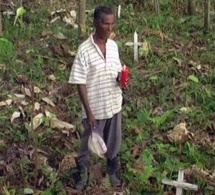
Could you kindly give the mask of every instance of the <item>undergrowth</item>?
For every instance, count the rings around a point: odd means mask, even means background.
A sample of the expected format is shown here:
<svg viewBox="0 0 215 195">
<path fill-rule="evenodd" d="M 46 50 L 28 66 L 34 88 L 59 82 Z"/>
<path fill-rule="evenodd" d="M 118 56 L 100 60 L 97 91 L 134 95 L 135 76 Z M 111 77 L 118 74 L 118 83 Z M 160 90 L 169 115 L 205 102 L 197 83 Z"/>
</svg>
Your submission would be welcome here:
<svg viewBox="0 0 215 195">
<path fill-rule="evenodd" d="M 198 194 L 210 195 L 214 194 L 214 152 L 215 108 L 215 73 L 214 62 L 215 38 L 212 30 L 206 33 L 203 28 L 203 14 L 201 13 L 191 16 L 184 14 L 183 9 L 174 13 L 175 8 L 172 3 L 168 4 L 163 1 L 161 5 L 162 12 L 159 16 L 153 13 L 151 2 L 148 9 L 140 10 L 132 4 L 123 5 L 121 18 L 117 20 L 115 39 L 119 45 L 122 61 L 129 66 L 130 72 L 129 88 L 124 92 L 123 119 L 123 141 L 120 154 L 121 164 L 121 172 L 124 183 L 122 191 L 126 194 L 174 194 L 174 188 L 162 184 L 162 179 L 166 178 L 176 180 L 179 168 L 187 171 L 186 180 L 199 186 Z M 23 18 L 23 23 L 14 25 L 12 18 L 3 17 L 4 36 L 0 38 L 0 102 L 12 99 L 14 103 L 0 107 L 0 148 L 1 152 L 0 177 L 0 191 L 4 194 L 21 194 L 34 191 L 34 194 L 64 194 L 73 192 L 70 170 L 74 164 L 73 160 L 79 145 L 79 131 L 82 127 L 81 122 L 81 111 L 77 93 L 75 88 L 67 85 L 70 70 L 74 57 L 74 53 L 82 40 L 78 40 L 78 30 L 64 24 L 61 19 L 51 23 L 52 18 L 59 15 L 50 16 L 50 11 L 57 8 L 41 9 L 31 10 L 29 6 Z M 26 126 L 37 114 L 46 112 L 48 110 L 55 114 L 58 118 L 73 124 L 73 130 L 59 130 L 50 126 L 50 119 L 44 118 L 42 124 L 33 134 Z M 133 41 L 133 34 L 135 30 L 139 33 L 139 41 L 146 41 L 149 45 L 147 56 L 140 56 L 138 64 L 133 62 L 133 48 L 125 46 L 126 42 Z M 174 142 L 169 139 L 168 133 L 181 123 L 186 123 L 186 127 L 193 135 L 182 142 Z M 14 98 L 14 94 L 24 94 L 25 87 L 31 90 L 32 85 L 38 87 L 42 92 L 29 96 L 25 94 L 24 99 Z M 89 194 L 94 194 L 94 185 L 100 184 L 100 190 L 106 189 L 105 194 L 111 186 L 104 188 L 97 177 L 96 182 L 91 181 Z M 87 33 L 92 33 L 91 14 L 87 14 Z M 43 102 L 43 97 L 48 97 L 54 102 L 55 106 Z M 21 112 L 21 116 L 11 121 L 11 116 L 16 111 Z M 41 107 L 37 110 L 33 110 L 32 103 L 38 102 Z M 92 157 L 90 164 L 92 170 L 98 159 Z M 59 33 L 63 34 L 66 38 L 56 38 Z M 62 174 L 60 166 L 67 166 Z M 191 191 L 185 191 L 189 195 L 196 193 Z M 67 154 L 68 162 L 62 161 Z M 91 175 L 93 181 L 96 177 L 95 175 Z M 50 79 L 52 74 L 55 79 Z M 92 5 L 87 5 L 92 9 Z M 65 174 L 69 174 L 67 179 Z M 28 102 L 25 106 L 24 101 Z"/>
</svg>

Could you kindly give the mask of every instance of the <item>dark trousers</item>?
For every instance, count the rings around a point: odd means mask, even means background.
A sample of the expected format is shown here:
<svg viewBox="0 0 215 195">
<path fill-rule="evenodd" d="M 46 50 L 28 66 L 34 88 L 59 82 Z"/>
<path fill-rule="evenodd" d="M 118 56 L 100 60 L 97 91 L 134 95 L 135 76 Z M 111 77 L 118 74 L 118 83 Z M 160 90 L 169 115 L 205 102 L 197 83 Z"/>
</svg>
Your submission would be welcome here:
<svg viewBox="0 0 215 195">
<path fill-rule="evenodd" d="M 120 149 L 122 136 L 121 125 L 121 120 L 122 116 L 121 112 L 119 112 L 109 119 L 97 120 L 95 132 L 97 132 L 103 139 L 107 147 L 106 158 L 111 160 L 115 157 L 116 157 Z M 89 125 L 86 119 L 84 119 L 83 122 L 84 127 L 84 131 L 82 135 L 81 136 L 81 144 L 77 159 L 76 160 L 78 164 L 80 164 L 85 165 L 86 163 L 87 158 L 89 154 L 88 143 L 88 139 L 91 134 L 91 130 Z"/>
</svg>

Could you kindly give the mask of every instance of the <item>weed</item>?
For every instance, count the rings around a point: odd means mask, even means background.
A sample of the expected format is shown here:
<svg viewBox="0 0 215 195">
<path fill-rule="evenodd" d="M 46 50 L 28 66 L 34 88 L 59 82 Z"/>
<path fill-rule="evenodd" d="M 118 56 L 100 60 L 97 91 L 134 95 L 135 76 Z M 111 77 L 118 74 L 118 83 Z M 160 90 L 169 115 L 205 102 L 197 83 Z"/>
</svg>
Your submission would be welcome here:
<svg viewBox="0 0 215 195">
<path fill-rule="evenodd" d="M 160 1 L 161 14 L 158 16 L 152 13 L 153 7 L 151 1 L 145 1 L 141 12 L 136 4 L 143 1 L 127 2 L 119 0 L 113 2 L 114 6 L 121 4 L 123 9 L 121 17 L 116 24 L 116 40 L 119 46 L 122 61 L 128 65 L 130 69 L 129 88 L 123 92 L 125 101 L 123 107 L 123 141 L 120 156 L 123 172 L 123 178 L 126 182 L 126 186 L 132 194 L 164 194 L 166 190 L 161 183 L 162 178 L 176 179 L 178 169 L 189 169 L 193 164 L 202 169 L 207 169 L 212 173 L 215 160 L 213 156 L 214 147 L 213 140 L 210 136 L 214 136 L 214 123 L 215 99 L 214 38 L 213 33 L 204 33 L 202 29 L 202 13 L 191 16 L 184 14 L 185 6 L 180 0 L 178 7 L 171 1 Z M 68 89 L 67 96 L 59 93 L 63 83 L 67 82 L 73 58 L 69 53 L 75 52 L 82 41 L 77 39 L 78 31 L 64 24 L 61 19 L 63 15 L 59 15 L 59 19 L 51 23 L 52 16 L 49 12 L 61 7 L 67 9 L 66 1 L 56 2 L 49 6 L 49 2 L 43 2 L 39 10 L 31 11 L 30 7 L 26 5 L 26 12 L 17 15 L 16 19 L 3 17 L 4 37 L 0 38 L 0 88 L 0 102 L 8 99 L 15 93 L 23 93 L 23 87 L 31 89 L 31 84 L 38 86 L 43 91 L 33 97 L 25 96 L 25 101 L 30 104 L 25 106 L 20 102 L 0 107 L 0 146 L 3 157 L 2 164 L 12 173 L 10 164 L 6 164 L 8 148 L 18 147 L 18 151 L 25 151 L 28 155 L 13 159 L 16 164 L 14 175 L 7 175 L 4 168 L 0 167 L 1 178 L 0 183 L 3 194 L 23 194 L 23 190 L 27 191 L 33 189 L 35 193 L 40 193 L 44 195 L 55 194 L 67 194 L 67 183 L 61 183 L 57 170 L 61 158 L 68 153 L 77 149 L 80 143 L 77 131 L 81 130 L 81 109 L 77 94 L 74 89 Z M 50 120 L 44 119 L 43 123 L 37 130 L 25 129 L 25 123 L 29 124 L 32 117 L 39 113 L 44 113 L 48 110 L 52 112 L 58 117 L 67 120 L 75 126 L 71 131 L 66 129 L 60 130 L 50 127 Z M 173 143 L 166 139 L 167 132 L 180 122 L 186 122 L 190 131 L 192 131 L 195 139 L 182 143 Z M 123 45 L 128 41 L 133 41 L 133 34 L 135 30 L 138 32 L 140 41 L 146 40 L 151 46 L 147 58 L 141 57 L 138 64 L 133 62 L 133 49 Z M 213 194 L 214 188 L 205 180 L 194 175 L 188 179 L 199 185 L 202 194 Z M 37 160 L 34 153 L 28 153 L 25 144 L 32 146 L 41 156 L 41 153 L 45 155 L 43 164 L 35 169 Z M 44 95 L 51 98 L 55 102 L 55 107 L 41 103 L 39 110 L 33 110 L 32 102 L 41 102 Z M 12 124 L 10 120 L 12 113 L 22 108 L 27 117 L 16 118 Z M 87 17 L 87 30 L 88 34 L 92 33 L 91 12 Z M 55 37 L 60 32 L 67 38 L 62 40 Z M 112 1 L 104 1 L 96 0 L 95 3 L 112 3 Z M 196 5 L 201 12 L 201 1 L 197 1 Z M 19 75 L 23 75 L 28 79 L 21 81 Z M 48 75 L 54 75 L 54 80 L 49 80 Z M 94 8 L 91 1 L 88 8 Z M 31 138 L 30 131 L 37 140 Z M 22 176 L 21 180 L 16 175 Z M 17 178 L 15 183 L 12 178 Z M 35 185 L 38 181 L 41 185 Z"/>
</svg>

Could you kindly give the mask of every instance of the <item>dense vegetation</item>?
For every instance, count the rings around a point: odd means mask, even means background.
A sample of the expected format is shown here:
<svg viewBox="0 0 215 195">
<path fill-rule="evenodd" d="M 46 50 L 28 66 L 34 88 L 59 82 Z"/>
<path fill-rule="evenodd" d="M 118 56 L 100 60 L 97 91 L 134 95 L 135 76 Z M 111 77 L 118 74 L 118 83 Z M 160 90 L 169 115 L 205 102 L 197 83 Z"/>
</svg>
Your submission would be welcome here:
<svg viewBox="0 0 215 195">
<path fill-rule="evenodd" d="M 211 13 L 211 27 L 208 31 L 204 30 L 203 4 L 200 0 L 196 2 L 194 15 L 187 15 L 185 1 L 160 1 L 160 14 L 155 14 L 153 2 L 146 1 L 143 7 L 136 3 L 119 1 L 106 1 L 117 8 L 118 3 L 122 2 L 122 13 L 116 24 L 115 39 L 119 45 L 122 61 L 130 67 L 130 79 L 128 89 L 124 91 L 123 121 L 123 142 L 120 156 L 121 162 L 120 173 L 124 182 L 122 188 L 112 189 L 103 174 L 105 170 L 104 161 L 94 156 L 89 160 L 90 172 L 89 186 L 83 194 L 97 195 L 96 194 L 111 195 L 115 194 L 148 195 L 156 194 L 167 195 L 175 194 L 175 188 L 161 184 L 163 178 L 177 180 L 178 170 L 184 168 L 186 181 L 198 185 L 199 191 L 186 191 L 186 194 L 211 195 L 215 194 L 215 158 L 214 154 L 215 144 L 214 136 L 215 132 L 215 68 L 214 64 L 215 38 L 214 32 L 215 14 Z M 80 103 L 75 88 L 67 84 L 71 66 L 78 46 L 84 39 L 78 39 L 78 30 L 65 20 L 65 16 L 70 19 L 70 1 L 64 1 L 60 3 L 56 1 L 36 1 L 32 3 L 26 3 L 24 12 L 15 20 L 15 16 L 9 16 L 3 15 L 3 35 L 0 39 L 0 185 L 0 191 L 2 195 L 40 194 L 44 195 L 61 194 L 80 194 L 73 189 L 75 169 L 74 159 L 79 143 L 79 132 L 82 128 L 81 121 Z M 133 34 L 135 30 L 139 33 L 139 40 L 142 44 L 139 48 L 139 62 L 133 62 L 133 47 L 125 46 L 127 42 L 133 41 Z M 98 0 L 87 4 L 87 36 L 92 32 L 92 8 L 101 2 Z"/>
</svg>

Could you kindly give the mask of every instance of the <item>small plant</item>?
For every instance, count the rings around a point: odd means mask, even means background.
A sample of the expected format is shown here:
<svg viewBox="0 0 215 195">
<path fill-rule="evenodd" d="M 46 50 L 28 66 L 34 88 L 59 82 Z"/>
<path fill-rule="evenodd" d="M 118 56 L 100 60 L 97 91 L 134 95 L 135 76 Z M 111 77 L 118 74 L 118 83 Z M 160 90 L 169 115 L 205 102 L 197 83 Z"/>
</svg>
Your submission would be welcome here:
<svg viewBox="0 0 215 195">
<path fill-rule="evenodd" d="M 20 23 L 23 24 L 22 18 L 25 13 L 26 13 L 26 9 L 22 6 L 20 7 L 16 10 L 16 16 L 15 17 L 14 24 L 15 26 L 18 20 L 19 20 Z"/>
<path fill-rule="evenodd" d="M 1 59 L 0 57 L 0 62 L 3 61 L 10 59 L 16 55 L 14 55 L 15 53 L 15 49 L 14 45 L 9 39 L 5 38 L 0 38 L 0 53 Z"/>
<path fill-rule="evenodd" d="M 163 125 L 164 125 L 164 124 L 168 118 L 172 117 L 173 115 L 173 111 L 168 110 L 168 111 L 165 112 L 160 116 L 152 118 L 151 121 L 156 125 L 154 126 L 159 127 Z"/>
<path fill-rule="evenodd" d="M 206 34 L 202 31 L 202 1 L 198 0 L 196 4 L 198 14 L 191 17 L 184 13 L 186 5 L 184 1 L 160 0 L 161 13 L 157 16 L 154 12 L 153 2 L 148 0 L 114 0 L 87 1 L 87 30 L 89 34 L 93 32 L 92 23 L 93 10 L 96 5 L 104 2 L 116 7 L 119 3 L 122 7 L 121 17 L 116 21 L 116 40 L 119 46 L 121 60 L 128 65 L 131 70 L 128 89 L 123 92 L 125 103 L 122 110 L 123 114 L 123 138 L 120 156 L 121 170 L 125 182 L 122 190 L 136 195 L 162 195 L 167 193 L 161 183 L 161 179 L 166 178 L 177 179 L 178 168 L 189 169 L 194 166 L 200 169 L 207 169 L 208 175 L 214 172 L 214 132 L 215 92 L 214 85 L 215 81 L 214 54 L 215 47 L 213 31 Z M 39 1 L 25 2 L 31 12 L 23 7 L 18 7 L 14 21 L 9 17 L 3 16 L 4 37 L 0 37 L 0 130 L 1 163 L 0 170 L 1 175 L 0 186 L 0 192 L 4 195 L 15 195 L 32 194 L 51 195 L 55 194 L 64 195 L 70 193 L 72 182 L 69 174 L 67 181 L 61 180 L 58 169 L 65 154 L 72 152 L 71 159 L 75 158 L 77 146 L 80 144 L 78 131 L 82 128 L 81 108 L 76 89 L 61 90 L 64 83 L 68 81 L 70 69 L 79 44 L 82 40 L 77 39 L 78 31 L 71 28 L 62 21 L 63 14 L 70 11 L 67 2 L 53 1 Z M 194 136 L 184 143 L 170 142 L 166 133 L 178 123 L 186 120 L 187 126 Z M 136 29 L 140 42 L 150 43 L 151 48 L 147 51 L 145 45 L 139 48 L 140 56 L 139 63 L 133 63 L 133 48 L 123 45 L 128 41 L 133 41 L 133 34 Z M 198 184 L 202 194 L 211 195 L 214 191 L 214 187 L 209 184 L 206 177 L 201 178 L 201 173 L 187 178 Z M 25 128 L 25 124 L 31 127 L 30 122 L 38 113 L 43 119 L 37 129 Z M 71 123 L 73 127 L 60 129 L 51 126 L 53 119 L 62 125 L 64 120 Z M 23 87 L 33 91 L 30 82 L 39 87 L 41 91 L 37 94 L 23 92 Z M 15 111 L 23 113 L 11 122 L 11 116 Z M 54 35 L 62 33 L 66 39 L 62 40 Z M 47 118 L 45 112 L 53 113 L 53 117 Z M 93 190 L 93 180 L 87 190 Z M 43 101 L 44 96 L 48 98 L 52 103 Z M 52 16 L 52 11 L 57 12 Z M 90 192 L 85 194 L 95 194 Z M 12 102 L 9 106 L 8 101 Z"/>
<path fill-rule="evenodd" d="M 16 190 L 14 189 L 10 189 L 6 186 L 3 186 L 3 188 L 2 195 L 16 195 Z"/>
</svg>

